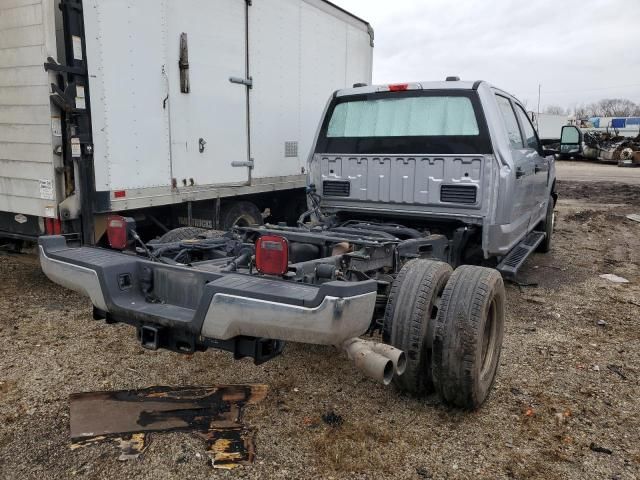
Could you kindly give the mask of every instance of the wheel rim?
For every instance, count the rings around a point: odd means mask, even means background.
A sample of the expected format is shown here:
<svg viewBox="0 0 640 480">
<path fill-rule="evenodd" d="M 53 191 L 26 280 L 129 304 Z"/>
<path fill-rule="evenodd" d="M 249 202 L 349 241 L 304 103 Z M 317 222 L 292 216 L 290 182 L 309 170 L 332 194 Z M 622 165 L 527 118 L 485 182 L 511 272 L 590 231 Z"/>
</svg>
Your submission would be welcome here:
<svg viewBox="0 0 640 480">
<path fill-rule="evenodd" d="M 495 297 L 490 304 L 488 313 L 483 332 L 481 366 L 481 377 L 484 377 L 491 372 L 495 350 L 496 336 L 496 327 L 497 323 L 496 318 L 497 309 Z"/>
</svg>

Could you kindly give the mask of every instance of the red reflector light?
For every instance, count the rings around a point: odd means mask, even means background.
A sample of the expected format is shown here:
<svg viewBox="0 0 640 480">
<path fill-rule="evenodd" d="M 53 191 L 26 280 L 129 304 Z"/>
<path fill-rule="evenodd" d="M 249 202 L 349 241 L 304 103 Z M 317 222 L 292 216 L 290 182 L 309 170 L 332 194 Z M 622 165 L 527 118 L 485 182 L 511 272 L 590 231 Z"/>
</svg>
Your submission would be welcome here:
<svg viewBox="0 0 640 480">
<path fill-rule="evenodd" d="M 289 251 L 288 242 L 286 238 L 280 236 L 270 235 L 264 235 L 259 238 L 256 243 L 256 264 L 257 270 L 261 273 L 269 275 L 284 275 L 288 269 L 288 259 Z"/>
<path fill-rule="evenodd" d="M 107 236 L 110 247 L 119 250 L 124 250 L 127 245 L 127 223 L 125 217 L 114 215 L 107 216 Z"/>
<path fill-rule="evenodd" d="M 122 198 L 126 197 L 126 191 L 122 190 L 120 191 L 114 191 L 114 198 Z"/>
<path fill-rule="evenodd" d="M 60 219 L 52 218 L 45 218 L 45 233 L 48 235 L 60 235 L 62 231 L 62 227 Z"/>
<path fill-rule="evenodd" d="M 388 86 L 390 92 L 393 92 L 404 91 L 408 90 L 409 85 L 410 84 L 407 83 L 403 84 L 392 84 Z"/>
</svg>

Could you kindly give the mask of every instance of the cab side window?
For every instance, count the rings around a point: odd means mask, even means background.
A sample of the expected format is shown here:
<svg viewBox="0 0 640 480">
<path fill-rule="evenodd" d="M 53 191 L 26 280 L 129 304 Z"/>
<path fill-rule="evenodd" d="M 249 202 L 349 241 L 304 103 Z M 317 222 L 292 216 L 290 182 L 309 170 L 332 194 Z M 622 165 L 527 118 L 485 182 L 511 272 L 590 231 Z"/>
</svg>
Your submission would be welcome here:
<svg viewBox="0 0 640 480">
<path fill-rule="evenodd" d="M 503 118 L 511 146 L 516 149 L 522 149 L 524 145 L 521 133 L 516 116 L 509 99 L 500 95 L 496 95 L 497 102 Z"/>
<path fill-rule="evenodd" d="M 525 138 L 525 146 L 531 149 L 538 150 L 539 146 L 538 139 L 534 128 L 532 124 L 530 119 L 524 110 L 520 105 L 516 105 L 516 111 L 523 129 L 523 131 Z"/>
</svg>

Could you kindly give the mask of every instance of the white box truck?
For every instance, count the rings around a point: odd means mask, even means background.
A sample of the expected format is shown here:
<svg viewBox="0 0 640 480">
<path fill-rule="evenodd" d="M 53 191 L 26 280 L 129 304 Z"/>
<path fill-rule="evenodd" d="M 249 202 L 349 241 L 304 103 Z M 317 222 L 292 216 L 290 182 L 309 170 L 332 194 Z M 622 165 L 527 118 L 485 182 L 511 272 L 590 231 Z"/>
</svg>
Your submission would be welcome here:
<svg viewBox="0 0 640 480">
<path fill-rule="evenodd" d="M 326 100 L 336 89 L 371 81 L 373 32 L 369 24 L 325 0 L 0 0 L 0 237 L 31 241 L 43 233 L 59 233 L 88 245 L 100 242 L 109 213 L 124 212 L 153 231 L 156 227 L 165 230 L 182 225 L 225 228 L 235 221 L 258 222 L 271 211 L 271 221 L 284 221 L 304 205 L 305 164 Z"/>
<path fill-rule="evenodd" d="M 540 141 L 545 145 L 560 143 L 560 138 L 562 127 L 569 124 L 569 115 L 562 115 L 542 113 L 538 114 L 536 112 L 530 111 L 529 116 L 536 128 Z"/>
</svg>

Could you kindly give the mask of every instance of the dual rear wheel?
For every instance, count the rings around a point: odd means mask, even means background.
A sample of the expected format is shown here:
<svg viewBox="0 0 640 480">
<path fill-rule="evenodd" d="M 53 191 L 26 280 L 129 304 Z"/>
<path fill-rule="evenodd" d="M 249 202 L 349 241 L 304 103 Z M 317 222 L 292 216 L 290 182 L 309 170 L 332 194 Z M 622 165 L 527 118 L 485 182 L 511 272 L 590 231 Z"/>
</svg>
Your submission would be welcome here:
<svg viewBox="0 0 640 480">
<path fill-rule="evenodd" d="M 383 334 L 386 341 L 397 348 L 404 350 L 407 356 L 407 368 L 404 374 L 393 380 L 399 389 L 418 396 L 424 396 L 436 391 L 445 403 L 460 408 L 471 410 L 478 408 L 486 399 L 494 382 L 499 364 L 504 328 L 505 291 L 501 275 L 495 270 L 481 267 L 465 265 L 453 270 L 447 263 L 418 259 L 406 263 L 393 283 L 385 313 Z"/>
</svg>

